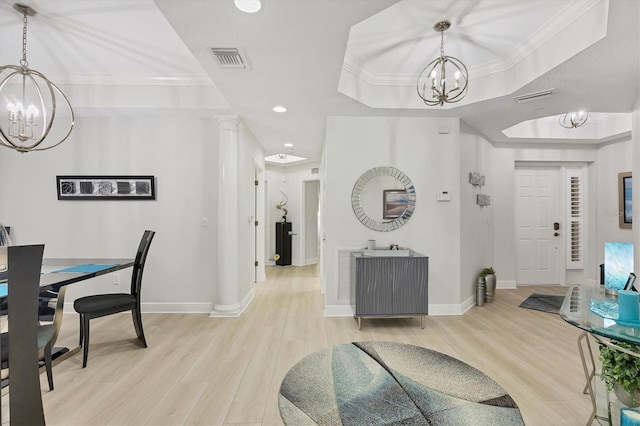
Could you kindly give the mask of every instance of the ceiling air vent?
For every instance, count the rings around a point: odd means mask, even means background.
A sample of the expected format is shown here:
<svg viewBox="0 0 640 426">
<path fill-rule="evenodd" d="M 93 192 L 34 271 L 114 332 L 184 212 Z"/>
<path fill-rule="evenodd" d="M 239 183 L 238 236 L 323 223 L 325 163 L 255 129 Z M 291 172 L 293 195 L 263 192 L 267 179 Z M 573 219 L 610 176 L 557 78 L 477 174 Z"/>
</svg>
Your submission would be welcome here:
<svg viewBox="0 0 640 426">
<path fill-rule="evenodd" d="M 527 102 L 544 98 L 552 96 L 554 88 L 549 89 L 531 93 L 527 94 L 519 95 L 512 97 L 516 102 L 521 103 Z"/>
<path fill-rule="evenodd" d="M 237 48 L 211 48 L 211 51 L 216 59 L 218 64 L 222 68 L 226 68 L 243 69 L 247 68 L 246 62 L 245 62 Z"/>
</svg>

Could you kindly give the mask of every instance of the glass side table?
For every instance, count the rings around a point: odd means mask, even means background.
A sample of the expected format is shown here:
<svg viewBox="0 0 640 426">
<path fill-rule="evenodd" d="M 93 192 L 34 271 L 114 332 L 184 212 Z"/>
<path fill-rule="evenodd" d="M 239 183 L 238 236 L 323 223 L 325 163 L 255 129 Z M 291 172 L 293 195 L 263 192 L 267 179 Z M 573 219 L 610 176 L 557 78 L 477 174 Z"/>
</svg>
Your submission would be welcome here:
<svg viewBox="0 0 640 426">
<path fill-rule="evenodd" d="M 577 341 L 586 381 L 584 392 L 591 396 L 593 410 L 586 424 L 591 425 L 594 420 L 615 426 L 620 423 L 619 416 L 620 408 L 625 407 L 612 393 L 608 392 L 596 369 L 594 355 L 590 341 L 590 337 L 598 344 L 602 344 L 637 357 L 640 355 L 629 351 L 616 345 L 615 341 L 620 341 L 640 345 L 640 323 L 620 325 L 617 321 L 617 300 L 606 294 L 603 286 L 596 287 L 586 286 L 574 286 L 568 288 L 565 298 L 560 310 L 561 317 L 570 324 L 583 330 Z"/>
</svg>

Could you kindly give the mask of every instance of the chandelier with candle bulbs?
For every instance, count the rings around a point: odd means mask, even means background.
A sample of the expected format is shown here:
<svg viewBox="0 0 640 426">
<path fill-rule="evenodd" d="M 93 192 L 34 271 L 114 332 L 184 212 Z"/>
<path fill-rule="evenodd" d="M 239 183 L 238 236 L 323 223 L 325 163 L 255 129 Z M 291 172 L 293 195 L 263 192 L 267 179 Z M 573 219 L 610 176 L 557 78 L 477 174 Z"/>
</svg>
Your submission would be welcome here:
<svg viewBox="0 0 640 426">
<path fill-rule="evenodd" d="M 0 66 L 0 145 L 20 152 L 41 151 L 56 147 L 67 139 L 74 126 L 74 115 L 73 110 L 67 98 L 61 90 L 41 73 L 30 68 L 27 59 L 27 17 L 35 15 L 36 11 L 27 5 L 16 3 L 13 8 L 23 14 L 22 51 L 22 58 L 19 65 L 10 65 Z M 62 116 L 62 108 L 67 109 L 68 115 Z M 55 126 L 56 137 L 50 133 Z M 6 110 L 2 112 L 3 105 Z"/>
<path fill-rule="evenodd" d="M 563 127 L 571 129 L 572 128 L 576 128 L 581 127 L 586 124 L 590 117 L 588 112 L 583 111 L 576 112 L 570 112 L 560 116 L 559 119 L 559 124 Z"/>
<path fill-rule="evenodd" d="M 468 86 L 468 74 L 466 66 L 457 58 L 445 55 L 444 50 L 444 43 L 443 32 L 450 28 L 451 23 L 447 20 L 436 23 L 433 27 L 434 30 L 440 32 L 441 38 L 441 43 L 440 56 L 427 64 L 418 77 L 417 82 L 417 91 L 419 96 L 427 106 L 442 106 L 446 103 L 453 103 L 458 102 L 464 98 L 467 92 Z"/>
</svg>

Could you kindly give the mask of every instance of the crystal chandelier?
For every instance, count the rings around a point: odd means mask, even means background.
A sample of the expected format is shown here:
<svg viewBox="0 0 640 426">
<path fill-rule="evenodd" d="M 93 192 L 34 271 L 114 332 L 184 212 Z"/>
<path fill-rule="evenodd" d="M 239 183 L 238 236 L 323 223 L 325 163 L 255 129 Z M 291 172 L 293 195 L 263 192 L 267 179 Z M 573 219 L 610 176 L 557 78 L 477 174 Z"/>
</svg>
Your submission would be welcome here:
<svg viewBox="0 0 640 426">
<path fill-rule="evenodd" d="M 468 86 L 468 74 L 466 66 L 458 59 L 444 54 L 444 44 L 443 33 L 452 26 L 449 21 L 442 21 L 434 24 L 433 29 L 441 33 L 441 45 L 440 56 L 429 63 L 425 67 L 421 72 L 417 80 L 417 93 L 427 106 L 445 105 L 443 103 L 454 103 L 463 99 L 466 94 Z"/>
<path fill-rule="evenodd" d="M 576 112 L 570 112 L 560 116 L 559 119 L 559 124 L 563 127 L 571 129 L 572 128 L 577 128 L 582 126 L 586 124 L 590 117 L 588 112 L 583 111 Z"/>
<path fill-rule="evenodd" d="M 10 65 L 0 66 L 0 106 L 6 105 L 6 113 L 0 112 L 0 145 L 22 152 L 37 151 L 43 151 L 57 146 L 66 140 L 72 131 L 74 124 L 74 114 L 71 106 L 67 98 L 61 90 L 41 73 L 29 68 L 26 49 L 27 43 L 27 16 L 33 16 L 38 12 L 26 5 L 15 3 L 13 8 L 23 14 L 22 53 L 22 58 L 19 65 Z M 60 125 L 60 118 L 55 123 L 62 129 L 69 128 L 60 132 L 61 138 L 44 140 L 49 136 L 54 124 L 59 104 L 65 106 L 69 113 L 68 123 Z"/>
</svg>

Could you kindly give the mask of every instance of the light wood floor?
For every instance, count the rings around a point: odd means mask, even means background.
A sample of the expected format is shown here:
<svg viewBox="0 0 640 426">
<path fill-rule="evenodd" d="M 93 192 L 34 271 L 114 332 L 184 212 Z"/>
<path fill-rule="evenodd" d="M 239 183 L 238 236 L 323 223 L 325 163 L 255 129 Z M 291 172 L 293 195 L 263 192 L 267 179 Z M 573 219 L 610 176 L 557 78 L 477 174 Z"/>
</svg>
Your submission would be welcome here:
<svg viewBox="0 0 640 426">
<path fill-rule="evenodd" d="M 144 314 L 143 319 L 149 347 L 145 350 L 133 344 L 135 335 L 129 313 L 92 320 L 91 343 L 88 367 L 81 369 L 81 353 L 54 366 L 55 391 L 49 393 L 44 373 L 42 377 L 44 408 L 48 425 L 169 425 L 192 424 L 219 425 L 281 425 L 277 403 L 277 395 L 281 381 L 289 368 L 307 354 L 335 344 L 366 340 L 396 341 L 421 346 L 446 353 L 480 369 L 504 387 L 518 404 L 527 425 L 584 425 L 590 412 L 590 398 L 582 393 L 584 378 L 576 344 L 579 331 L 562 320 L 558 315 L 518 308 L 519 304 L 534 291 L 564 295 L 563 288 L 526 287 L 515 290 L 498 290 L 494 302 L 473 308 L 463 316 L 427 317 L 421 330 L 419 318 L 364 320 L 360 332 L 354 318 L 324 318 L 317 267 L 269 267 L 267 282 L 256 284 L 256 296 L 246 312 L 238 319 L 223 319 L 193 314 Z M 77 317 L 70 315 L 65 318 L 59 344 L 77 346 Z"/>
</svg>

